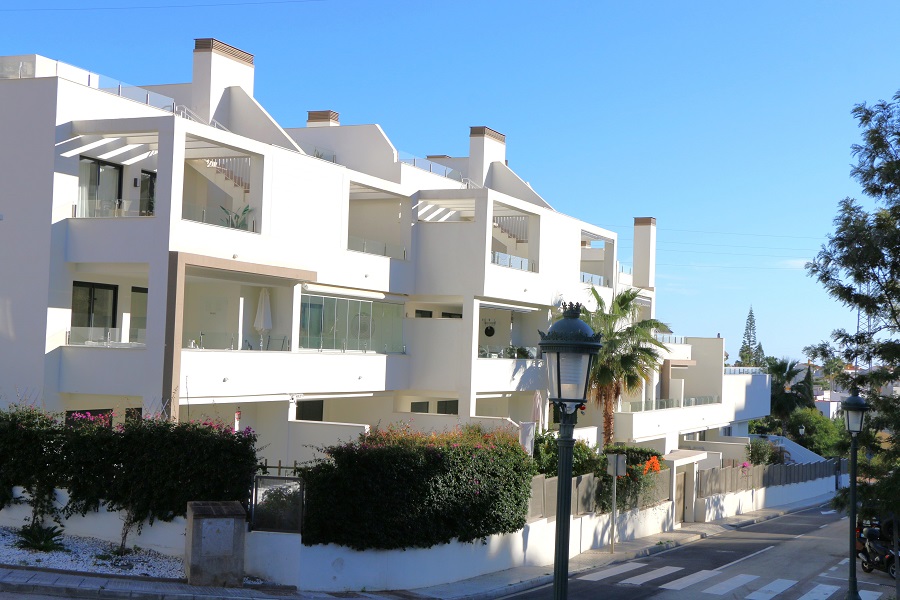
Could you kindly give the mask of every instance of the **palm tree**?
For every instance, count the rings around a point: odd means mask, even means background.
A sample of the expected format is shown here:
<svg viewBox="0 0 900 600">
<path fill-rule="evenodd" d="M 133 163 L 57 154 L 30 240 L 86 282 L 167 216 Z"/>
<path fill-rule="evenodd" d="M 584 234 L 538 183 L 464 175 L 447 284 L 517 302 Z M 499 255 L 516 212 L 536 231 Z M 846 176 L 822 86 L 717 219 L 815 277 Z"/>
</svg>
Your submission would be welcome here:
<svg viewBox="0 0 900 600">
<path fill-rule="evenodd" d="M 615 406 L 621 394 L 638 390 L 643 382 L 649 380 L 653 372 L 658 371 L 661 361 L 660 350 L 666 350 L 666 346 L 654 337 L 654 330 L 669 330 L 667 325 L 655 319 L 639 319 L 641 307 L 637 302 L 638 289 L 625 290 L 614 297 L 608 309 L 603 299 L 595 289 L 590 289 L 598 307 L 593 311 L 582 308 L 582 317 L 595 332 L 601 333 L 602 347 L 592 367 L 590 396 L 595 405 L 602 406 L 604 445 L 612 444 Z"/>
<path fill-rule="evenodd" d="M 814 404 L 811 374 L 807 366 L 807 376 L 801 381 L 795 383 L 794 381 L 803 370 L 798 362 L 786 358 L 778 359 L 769 357 L 767 369 L 771 377 L 771 398 L 770 413 L 781 421 L 782 435 L 785 435 L 785 425 L 791 413 L 798 408 L 803 407 L 815 408 Z"/>
</svg>

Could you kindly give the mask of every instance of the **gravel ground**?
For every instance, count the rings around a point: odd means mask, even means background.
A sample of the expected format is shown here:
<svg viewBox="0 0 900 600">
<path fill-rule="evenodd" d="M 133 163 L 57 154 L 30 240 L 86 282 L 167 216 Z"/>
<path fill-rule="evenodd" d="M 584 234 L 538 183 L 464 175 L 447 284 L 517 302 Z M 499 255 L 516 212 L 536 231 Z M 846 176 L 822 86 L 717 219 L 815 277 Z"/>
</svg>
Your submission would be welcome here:
<svg viewBox="0 0 900 600">
<path fill-rule="evenodd" d="M 146 576 L 151 577 L 184 579 L 183 559 L 164 555 L 151 550 L 137 548 L 132 552 L 123 557 L 118 557 L 113 554 L 119 545 L 94 538 L 87 538 L 64 535 L 61 538 L 65 551 L 40 552 L 17 548 L 15 544 L 17 538 L 13 529 L 0 526 L 0 564 L 60 569 L 93 573 Z"/>
</svg>

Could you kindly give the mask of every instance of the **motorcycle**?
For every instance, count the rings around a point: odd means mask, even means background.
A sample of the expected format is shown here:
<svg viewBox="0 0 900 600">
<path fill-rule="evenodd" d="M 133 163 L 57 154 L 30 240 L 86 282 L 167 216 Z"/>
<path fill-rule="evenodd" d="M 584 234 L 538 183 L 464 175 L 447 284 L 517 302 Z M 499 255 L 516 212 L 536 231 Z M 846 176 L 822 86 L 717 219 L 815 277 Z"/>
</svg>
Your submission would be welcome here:
<svg viewBox="0 0 900 600">
<path fill-rule="evenodd" d="M 864 572 L 869 573 L 876 569 L 888 573 L 892 578 L 896 578 L 896 558 L 893 551 L 885 545 L 881 543 L 881 533 L 879 528 L 875 527 L 867 527 L 862 530 L 862 535 L 858 542 L 862 542 L 862 549 L 857 551 L 857 555 L 861 560 L 861 567 Z"/>
</svg>

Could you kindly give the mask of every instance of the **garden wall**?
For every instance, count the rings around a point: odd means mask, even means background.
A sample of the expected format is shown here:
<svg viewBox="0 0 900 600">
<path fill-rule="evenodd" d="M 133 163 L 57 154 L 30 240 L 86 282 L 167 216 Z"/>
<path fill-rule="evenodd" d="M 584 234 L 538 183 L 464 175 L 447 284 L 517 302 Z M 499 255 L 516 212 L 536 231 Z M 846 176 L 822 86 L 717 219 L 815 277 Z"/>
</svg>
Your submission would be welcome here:
<svg viewBox="0 0 900 600">
<path fill-rule="evenodd" d="M 134 530 L 128 534 L 127 543 L 128 547 L 138 546 L 156 551 L 169 556 L 183 557 L 185 553 L 185 542 L 186 520 L 177 516 L 172 522 L 155 521 L 152 526 L 145 523 L 140 535 Z M 101 507 L 98 513 L 88 512 L 86 516 L 76 515 L 63 521 L 65 534 L 83 537 L 91 537 L 119 544 L 121 540 L 122 521 L 117 512 L 110 512 Z M 25 524 L 25 519 L 31 517 L 31 507 L 26 505 L 13 505 L 0 510 L 0 526 L 19 528 Z M 68 502 L 68 496 L 65 490 L 57 490 L 57 503 L 60 508 Z M 14 493 L 18 496 L 22 494 L 22 488 L 14 487 Z"/>
<path fill-rule="evenodd" d="M 290 585 L 306 591 L 369 591 L 417 588 L 449 583 L 520 566 L 545 566 L 554 563 L 556 521 L 543 518 L 532 522 L 516 533 L 489 536 L 484 542 L 444 544 L 427 549 L 415 549 L 361 552 L 334 545 L 302 546 L 300 535 L 253 531 L 248 533 L 245 549 L 245 569 L 248 574 Z M 648 509 L 624 513 L 617 516 L 617 541 L 630 540 L 673 529 L 674 520 L 673 503 L 669 501 Z M 571 523 L 569 556 L 576 556 L 585 551 L 602 547 L 608 543 L 611 516 L 590 513 L 573 518 Z"/>
</svg>

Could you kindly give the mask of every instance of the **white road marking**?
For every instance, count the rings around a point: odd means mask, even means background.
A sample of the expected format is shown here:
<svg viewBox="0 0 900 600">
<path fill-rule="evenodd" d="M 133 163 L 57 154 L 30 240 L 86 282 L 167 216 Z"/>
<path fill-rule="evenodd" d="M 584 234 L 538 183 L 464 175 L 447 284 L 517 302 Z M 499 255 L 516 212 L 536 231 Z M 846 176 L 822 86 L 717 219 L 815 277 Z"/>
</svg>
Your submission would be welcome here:
<svg viewBox="0 0 900 600">
<path fill-rule="evenodd" d="M 749 582 L 758 578 L 758 576 L 742 574 L 743 575 L 738 575 L 704 590 L 702 592 L 715 595 L 723 595 Z"/>
<path fill-rule="evenodd" d="M 631 571 L 647 565 L 644 563 L 625 563 L 579 577 L 580 580 L 597 581 L 613 576 Z"/>
<path fill-rule="evenodd" d="M 830 510 L 826 511 L 821 511 L 821 514 L 825 515 L 832 514 L 836 513 L 838 511 L 834 510 Z"/>
<path fill-rule="evenodd" d="M 801 534 L 794 536 L 795 539 L 798 538 L 802 537 L 806 534 Z"/>
<path fill-rule="evenodd" d="M 878 600 L 882 596 L 882 592 L 872 591 L 859 591 L 860 599 L 863 600 Z"/>
<path fill-rule="evenodd" d="M 660 586 L 661 589 L 680 590 L 720 574 L 720 571 L 714 570 L 702 570 Z"/>
<path fill-rule="evenodd" d="M 822 529 L 827 527 L 829 525 L 827 524 L 820 526 L 819 529 Z"/>
<path fill-rule="evenodd" d="M 640 575 L 621 581 L 620 584 L 639 585 L 647 582 L 670 574 L 682 570 L 682 567 L 673 567 L 669 566 L 667 567 L 662 567 Z"/>
<path fill-rule="evenodd" d="M 841 588 L 839 586 L 820 584 L 804 595 L 797 600 L 825 600 Z"/>
<path fill-rule="evenodd" d="M 798 582 L 794 580 L 776 579 L 760 589 L 747 596 L 745 600 L 768 600 L 788 589 Z"/>
<path fill-rule="evenodd" d="M 751 558 L 769 550 L 775 546 L 770 546 L 768 547 L 739 559 L 725 565 L 719 568 L 719 570 L 723 570 L 727 568 L 744 560 Z"/>
</svg>

